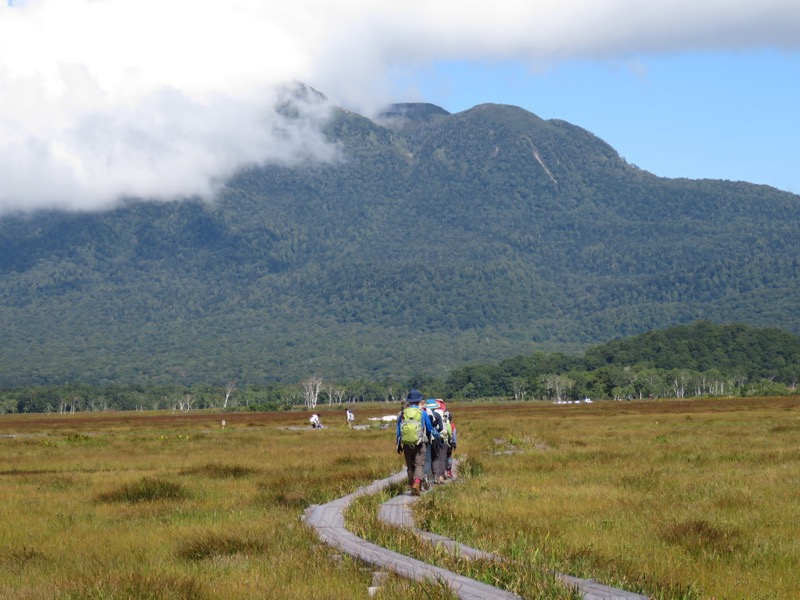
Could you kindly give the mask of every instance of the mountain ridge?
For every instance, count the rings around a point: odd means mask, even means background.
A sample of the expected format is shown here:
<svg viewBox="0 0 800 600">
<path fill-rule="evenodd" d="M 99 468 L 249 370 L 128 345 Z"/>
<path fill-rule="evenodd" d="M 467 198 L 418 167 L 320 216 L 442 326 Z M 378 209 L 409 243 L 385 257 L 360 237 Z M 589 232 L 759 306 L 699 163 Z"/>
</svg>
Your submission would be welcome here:
<svg viewBox="0 0 800 600">
<path fill-rule="evenodd" d="M 702 318 L 779 327 L 798 333 L 800 254 L 790 241 L 799 237 L 800 197 L 768 187 L 738 182 L 663 179 L 629 164 L 607 143 L 580 127 L 558 120 L 545 120 L 518 107 L 485 103 L 453 115 L 434 105 L 404 105 L 389 116 L 390 126 L 346 110 L 337 111 L 326 127 L 329 140 L 340 148 L 340 161 L 293 166 L 246 167 L 225 183 L 213 204 L 190 200 L 164 203 L 128 202 L 106 213 L 72 214 L 49 212 L 0 218 L 0 323 L 8 341 L 0 353 L 0 384 L 93 380 L 288 380 L 316 373 L 329 377 L 400 376 L 415 372 L 440 374 L 471 361 L 499 359 L 533 349 L 578 351 L 592 344 Z"/>
</svg>

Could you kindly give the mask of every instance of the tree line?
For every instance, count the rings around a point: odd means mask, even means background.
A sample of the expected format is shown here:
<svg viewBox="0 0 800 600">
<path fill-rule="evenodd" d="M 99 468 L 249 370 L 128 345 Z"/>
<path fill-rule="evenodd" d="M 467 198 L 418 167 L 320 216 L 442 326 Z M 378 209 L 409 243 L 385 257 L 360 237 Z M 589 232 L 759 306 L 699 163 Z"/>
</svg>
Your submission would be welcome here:
<svg viewBox="0 0 800 600">
<path fill-rule="evenodd" d="M 613 400 L 670 397 L 778 395 L 797 393 L 800 376 L 800 337 L 778 329 L 749 327 L 741 324 L 715 324 L 703 320 L 693 324 L 658 330 L 592 347 L 582 354 L 536 352 L 496 362 L 463 366 L 442 379 L 416 374 L 407 378 L 354 379 L 335 381 L 313 375 L 293 383 L 250 384 L 233 380 L 218 384 L 168 385 L 117 384 L 111 385 L 71 384 L 0 389 L 0 413 L 65 413 L 112 410 L 161 410 L 184 411 L 200 409 L 270 411 L 365 402 L 400 402 L 409 389 L 416 388 L 433 397 L 465 401 L 492 398 L 562 402 L 609 399 Z"/>
</svg>

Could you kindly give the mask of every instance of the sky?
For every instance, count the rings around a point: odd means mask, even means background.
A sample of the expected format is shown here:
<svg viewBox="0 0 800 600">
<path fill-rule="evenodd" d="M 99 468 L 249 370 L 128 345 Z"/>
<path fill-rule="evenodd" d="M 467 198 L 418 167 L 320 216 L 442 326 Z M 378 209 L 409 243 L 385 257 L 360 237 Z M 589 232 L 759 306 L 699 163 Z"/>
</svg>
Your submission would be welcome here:
<svg viewBox="0 0 800 600">
<path fill-rule="evenodd" d="M 562 119 L 586 129 L 609 143 L 628 161 L 659 176 L 739 180 L 768 185 L 800 195 L 800 114 L 800 3 L 796 0 L 569 0 L 296 0 L 280 3 L 246 0 L 0 0 L 0 214 L 48 208 L 101 211 L 128 197 L 167 200 L 184 197 L 212 198 L 220 183 L 244 165 L 336 159 L 337 149 L 326 142 L 319 130 L 333 104 L 370 116 L 390 102 L 432 102 L 453 113 L 484 103 L 516 104 L 546 119 Z M 326 94 L 327 102 L 310 96 L 298 119 L 288 120 L 275 109 L 288 82 L 301 81 Z"/>
</svg>

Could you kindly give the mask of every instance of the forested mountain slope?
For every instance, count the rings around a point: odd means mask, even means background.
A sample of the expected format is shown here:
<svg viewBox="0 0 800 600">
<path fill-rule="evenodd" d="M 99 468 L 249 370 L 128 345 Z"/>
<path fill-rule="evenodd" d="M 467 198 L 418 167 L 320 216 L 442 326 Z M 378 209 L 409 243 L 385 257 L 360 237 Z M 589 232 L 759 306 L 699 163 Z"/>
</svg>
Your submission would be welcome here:
<svg viewBox="0 0 800 600">
<path fill-rule="evenodd" d="M 485 104 L 454 115 L 430 105 L 398 105 L 375 121 L 341 110 L 329 124 L 328 136 L 340 146 L 342 160 L 293 168 L 272 166 L 248 168 L 228 181 L 213 204 L 191 200 L 169 203 L 130 202 L 113 211 L 93 214 L 41 213 L 0 218 L 0 385 L 86 381 L 194 382 L 295 380 L 313 374 L 329 377 L 382 377 L 426 373 L 441 375 L 468 362 L 494 360 L 538 349 L 571 351 L 616 338 L 696 320 L 735 321 L 800 333 L 800 196 L 742 182 L 661 179 L 627 163 L 610 146 L 583 129 L 562 121 L 545 121 L 520 108 Z"/>
</svg>

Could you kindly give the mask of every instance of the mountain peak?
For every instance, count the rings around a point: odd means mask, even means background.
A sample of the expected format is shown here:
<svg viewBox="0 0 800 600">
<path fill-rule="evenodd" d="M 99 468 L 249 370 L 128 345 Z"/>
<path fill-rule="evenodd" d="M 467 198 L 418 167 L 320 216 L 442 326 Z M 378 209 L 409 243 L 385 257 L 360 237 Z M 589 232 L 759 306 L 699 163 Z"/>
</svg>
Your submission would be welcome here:
<svg viewBox="0 0 800 600">
<path fill-rule="evenodd" d="M 381 124 L 386 126 L 425 122 L 438 118 L 449 116 L 451 113 L 436 105 L 429 103 L 397 103 L 392 104 L 379 114 L 377 120 Z"/>
</svg>

